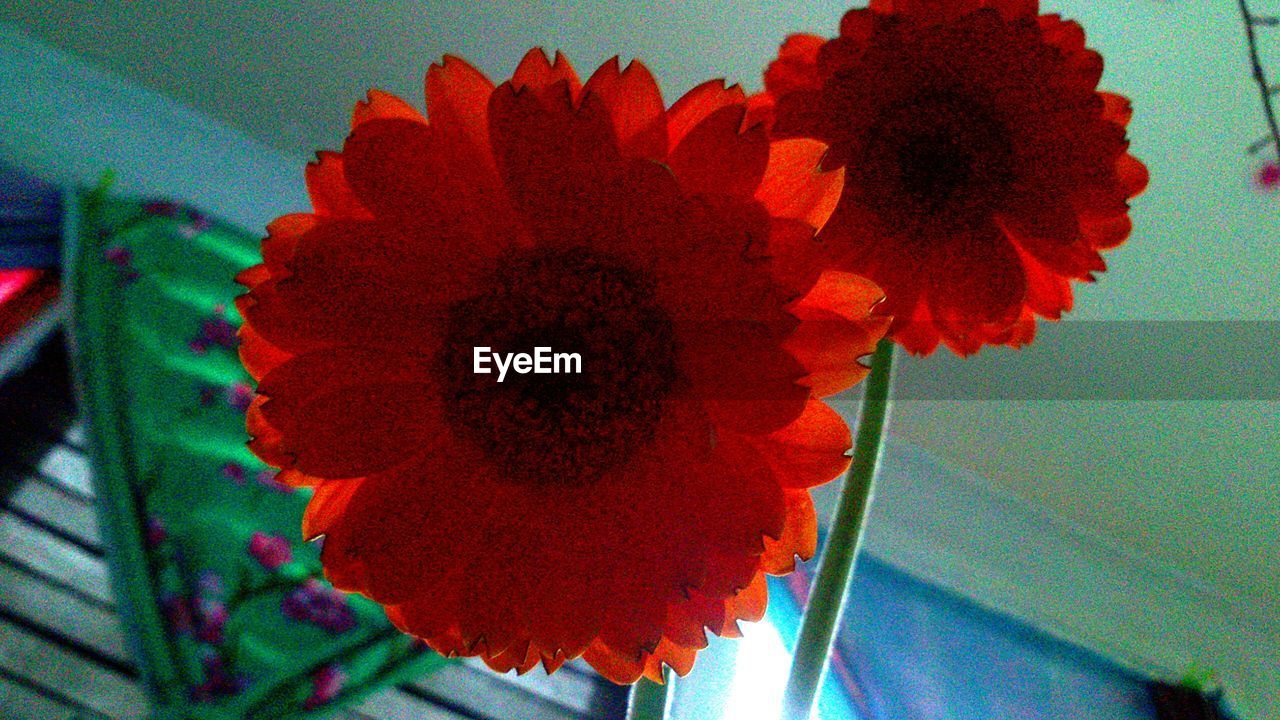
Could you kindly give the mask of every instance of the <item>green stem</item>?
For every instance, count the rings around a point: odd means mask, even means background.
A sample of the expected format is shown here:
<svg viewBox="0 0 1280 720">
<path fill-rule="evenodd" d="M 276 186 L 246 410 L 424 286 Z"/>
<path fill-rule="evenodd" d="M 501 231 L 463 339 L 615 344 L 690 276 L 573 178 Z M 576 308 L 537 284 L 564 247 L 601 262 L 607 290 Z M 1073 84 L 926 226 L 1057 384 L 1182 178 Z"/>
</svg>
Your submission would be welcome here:
<svg viewBox="0 0 1280 720">
<path fill-rule="evenodd" d="M 783 720 L 808 720 L 828 664 L 845 602 L 872 497 L 874 476 L 882 452 L 884 432 L 888 413 L 894 346 L 890 340 L 880 340 L 873 356 L 859 420 L 852 461 L 844 482 L 840 500 L 828 534 L 799 632 L 792 666 L 783 702 Z"/>
<path fill-rule="evenodd" d="M 666 717 L 670 703 L 670 689 L 673 679 L 670 669 L 663 668 L 664 684 L 656 683 L 646 678 L 642 678 L 632 687 L 628 704 L 627 720 L 662 720 Z"/>
</svg>

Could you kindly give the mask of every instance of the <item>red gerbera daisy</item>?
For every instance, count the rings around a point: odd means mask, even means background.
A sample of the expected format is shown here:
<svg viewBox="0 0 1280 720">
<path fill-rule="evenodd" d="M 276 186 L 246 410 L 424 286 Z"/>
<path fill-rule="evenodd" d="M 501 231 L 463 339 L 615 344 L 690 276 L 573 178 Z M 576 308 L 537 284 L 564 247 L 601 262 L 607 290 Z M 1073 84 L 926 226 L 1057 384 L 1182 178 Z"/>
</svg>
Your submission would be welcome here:
<svg viewBox="0 0 1280 720">
<path fill-rule="evenodd" d="M 334 585 L 381 601 L 393 623 L 447 655 L 479 655 L 496 670 L 554 667 L 579 655 L 617 683 L 659 676 L 662 662 L 684 674 L 705 642 L 704 628 L 726 635 L 764 611 L 764 573 L 785 573 L 815 548 L 815 517 L 807 489 L 842 472 L 851 438 L 842 420 L 819 399 L 856 383 L 866 370 L 854 360 L 870 352 L 887 323 L 868 316 L 880 290 L 860 277 L 825 271 L 815 235 L 839 199 L 841 173 L 817 170 L 825 146 L 813 140 L 769 141 L 762 126 L 744 127 L 745 98 L 738 88 L 707 82 L 667 108 L 645 67 L 607 62 L 582 86 L 566 60 L 534 50 L 499 88 L 470 66 L 450 57 L 426 75 L 428 120 L 400 99 L 375 91 L 357 109 L 342 153 L 322 153 L 306 174 L 315 212 L 282 217 L 269 226 L 261 264 L 242 273 L 242 359 L 260 385 L 248 417 L 252 449 L 291 483 L 315 487 L 303 524 L 306 537 L 326 536 L 321 560 Z M 581 373 L 477 373 L 476 347 L 501 356 L 539 348 L 580 355 Z"/>
<path fill-rule="evenodd" d="M 1128 153 L 1125 129 L 1131 114 L 1126 98 L 1095 90 L 1104 65 L 1099 54 L 1087 48 L 1081 26 L 1053 15 L 1039 16 L 1036 0 L 871 0 L 869 8 L 848 11 L 834 40 L 799 34 L 788 39 L 765 75 L 766 92 L 753 103 L 776 137 L 813 137 L 831 144 L 823 166 L 846 168 L 846 184 L 838 208 L 821 235 L 845 268 L 878 282 L 888 295 L 883 311 L 894 316 L 893 338 L 916 354 L 929 354 L 941 340 L 961 354 L 976 352 L 984 343 L 1020 345 L 1032 340 L 1036 315 L 1056 319 L 1073 303 L 1068 279 L 1087 280 L 1106 267 L 1099 252 L 1124 242 L 1131 229 L 1126 201 L 1147 186 L 1147 170 Z"/>
</svg>

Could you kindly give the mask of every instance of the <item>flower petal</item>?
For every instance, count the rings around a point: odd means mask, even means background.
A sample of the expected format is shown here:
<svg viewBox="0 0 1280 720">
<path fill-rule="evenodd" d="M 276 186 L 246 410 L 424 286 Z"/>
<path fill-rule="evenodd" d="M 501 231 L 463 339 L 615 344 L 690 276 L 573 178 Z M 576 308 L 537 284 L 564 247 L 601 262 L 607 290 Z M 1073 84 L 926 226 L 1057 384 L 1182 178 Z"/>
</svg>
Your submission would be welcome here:
<svg viewBox="0 0 1280 720">
<path fill-rule="evenodd" d="M 555 54 L 554 62 L 549 61 L 544 50 L 540 48 L 533 48 L 524 56 L 516 69 L 511 80 L 511 86 L 517 90 L 527 88 L 540 95 L 546 95 L 562 84 L 567 90 L 569 98 L 576 104 L 581 92 L 581 82 L 568 60 L 558 50 Z"/>
<path fill-rule="evenodd" d="M 298 244 L 305 235 L 317 227 L 322 222 L 318 215 L 303 213 L 295 213 L 278 217 L 267 225 L 268 236 L 263 240 L 262 247 L 263 263 L 274 277 L 279 278 L 287 274 L 286 265 L 293 257 Z"/>
<path fill-rule="evenodd" d="M 359 202 L 346 179 L 343 161 L 340 154 L 326 151 L 317 152 L 317 160 L 306 166 L 306 185 L 315 213 L 319 215 L 367 219 L 372 216 Z"/>
<path fill-rule="evenodd" d="M 362 476 L 398 465 L 415 455 L 430 432 L 436 429 L 439 421 L 433 416 L 434 399 L 421 367 L 428 360 L 370 349 L 334 348 L 293 358 L 266 375 L 259 384 L 259 394 L 268 398 L 258 409 L 264 419 L 280 434 L 279 449 L 293 459 L 287 465 L 319 477 L 338 478 Z"/>
<path fill-rule="evenodd" d="M 293 456 L 282 448 L 282 435 L 279 430 L 270 424 L 262 413 L 262 407 L 268 399 L 260 395 L 252 400 L 246 412 L 246 429 L 250 438 L 247 445 L 254 454 L 264 462 L 276 467 L 287 467 L 293 465 Z"/>
<path fill-rule="evenodd" d="M 663 667 L 667 666 L 680 677 L 687 676 L 692 669 L 696 655 L 696 650 L 674 644 L 668 638 L 663 638 L 653 653 L 648 655 L 645 661 L 644 676 L 654 682 L 664 683 Z"/>
<path fill-rule="evenodd" d="M 631 685 L 641 678 L 645 670 L 645 661 L 643 656 L 632 656 L 612 650 L 601 642 L 597 641 L 586 650 L 583 657 L 597 672 L 614 683 L 621 685 Z"/>
<path fill-rule="evenodd" d="M 368 91 L 367 100 L 358 102 L 353 112 L 352 123 L 352 131 L 365 123 L 380 120 L 400 120 L 425 125 L 427 121 L 417 109 L 393 94 L 376 89 L 372 89 Z"/>
<path fill-rule="evenodd" d="M 788 37 L 781 46 L 778 58 L 770 63 L 764 74 L 764 82 L 767 92 L 775 95 L 802 90 L 821 90 L 822 80 L 818 73 L 817 66 L 818 52 L 825 43 L 826 39 L 807 34 L 796 34 Z"/>
<path fill-rule="evenodd" d="M 764 573 L 758 572 L 747 586 L 734 596 L 729 602 L 731 612 L 740 620 L 751 622 L 757 622 L 763 618 L 766 610 L 767 602 L 767 583 Z"/>
<path fill-rule="evenodd" d="M 774 575 L 783 575 L 794 571 L 797 557 L 803 561 L 812 558 L 816 552 L 817 536 L 817 522 L 814 504 L 808 491 L 788 489 L 783 492 L 787 508 L 786 515 L 787 521 L 781 536 L 776 540 L 768 537 L 764 539 L 765 551 L 762 557 L 762 571 Z"/>
<path fill-rule="evenodd" d="M 245 368 L 255 380 L 260 379 L 272 370 L 293 357 L 291 353 L 286 352 L 273 345 L 259 334 L 250 324 L 243 324 L 238 331 L 240 342 L 238 349 L 240 359 Z"/>
<path fill-rule="evenodd" d="M 588 80 L 583 89 L 584 93 L 593 93 L 600 96 L 611 116 L 620 152 L 627 157 L 660 160 L 667 155 L 667 138 L 666 113 L 659 89 L 650 71 L 640 61 L 633 61 L 622 71 L 616 56 L 599 68 Z"/>
<path fill-rule="evenodd" d="M 769 433 L 790 423 L 803 411 L 810 390 L 797 382 L 806 375 L 803 365 L 779 345 L 767 328 L 751 323 L 725 323 L 722 332 L 707 334 L 700 338 L 682 337 L 681 370 L 692 382 L 694 392 L 719 426 L 754 435 Z M 726 342 L 731 335 L 736 341 Z"/>
<path fill-rule="evenodd" d="M 1141 193 L 1149 184 L 1149 172 L 1145 165 L 1131 155 L 1126 154 L 1117 159 L 1116 170 L 1124 193 L 1127 198 L 1131 198 Z"/>
<path fill-rule="evenodd" d="M 850 461 L 846 454 L 852 446 L 850 430 L 842 418 L 824 402 L 812 399 L 806 402 L 802 413 L 788 425 L 767 435 L 747 438 L 770 465 L 778 482 L 785 488 L 801 489 L 815 486 L 830 481 L 846 470 Z"/>
<path fill-rule="evenodd" d="M 827 171 L 820 170 L 821 159 L 828 149 L 824 143 L 810 139 L 792 139 L 770 143 L 767 166 L 755 196 L 775 217 L 800 220 L 820 231 L 834 211 L 842 193 L 844 182 L 844 168 Z"/>
<path fill-rule="evenodd" d="M 264 264 L 257 264 L 244 269 L 237 273 L 234 279 L 237 283 L 250 289 L 270 279 L 270 272 Z"/>
<path fill-rule="evenodd" d="M 426 330 L 429 324 L 440 320 L 443 305 L 465 296 L 493 249 L 455 242 L 420 243 L 386 223 L 334 220 L 316 226 L 294 244 L 293 255 L 281 269 L 282 277 L 262 283 L 237 300 L 237 306 L 256 332 L 284 351 L 300 353 L 330 344 L 361 344 L 384 347 L 434 348 L 440 339 Z"/>
<path fill-rule="evenodd" d="M 304 540 L 310 541 L 324 534 L 343 518 L 352 498 L 363 482 L 362 478 L 337 480 L 323 480 L 317 485 L 303 515 L 302 532 Z"/>
<path fill-rule="evenodd" d="M 692 129 L 712 114 L 724 108 L 743 104 L 745 96 L 740 86 L 736 85 L 726 87 L 724 80 L 711 80 L 698 85 L 680 98 L 667 110 L 668 148 L 675 148 Z"/>
<path fill-rule="evenodd" d="M 785 291 L 783 299 L 802 296 L 810 291 L 825 267 L 830 264 L 829 254 L 811 226 L 798 220 L 775 217 L 771 219 L 767 247 L 770 270 L 777 285 Z"/>
<path fill-rule="evenodd" d="M 946 331 L 944 338 L 960 342 L 977 327 L 985 325 L 1010 326 L 1020 315 L 1026 292 L 1026 281 L 1019 258 L 1010 241 L 994 226 L 952 238 L 935 250 L 928 292 L 929 306 L 935 322 Z"/>
<path fill-rule="evenodd" d="M 1026 305 L 1029 309 L 1044 317 L 1056 320 L 1060 318 L 1062 313 L 1071 309 L 1073 302 L 1073 295 L 1068 280 L 1052 271 L 1019 246 L 1015 245 L 1027 279 Z"/>
<path fill-rule="evenodd" d="M 746 108 L 740 105 L 721 108 L 691 129 L 671 152 L 667 163 L 688 195 L 727 195 L 743 199 L 753 197 L 763 178 L 769 157 L 770 148 L 765 131 L 759 126 L 740 132 Z"/>
<path fill-rule="evenodd" d="M 425 87 L 427 109 L 433 128 L 457 142 L 464 143 L 476 157 L 488 158 L 488 165 L 492 167 L 492 159 L 488 152 L 488 122 L 487 118 L 489 99 L 494 89 L 493 83 L 479 71 L 461 59 L 446 54 L 441 65 L 434 64 L 428 69 Z"/>
<path fill-rule="evenodd" d="M 353 565 L 361 569 L 359 586 L 343 585 L 343 589 L 362 592 L 383 603 L 398 604 L 421 595 L 429 588 L 444 588 L 464 577 L 476 556 L 486 551 L 486 509 L 470 491 L 493 487 L 485 475 L 486 465 L 435 438 L 423 438 L 423 450 L 418 460 L 358 482 L 356 489 L 341 498 L 345 503 L 333 521 L 324 525 L 326 564 Z M 412 626 L 417 613 L 404 607 L 404 617 Z M 509 645 L 493 646 L 494 654 L 506 649 Z M 445 592 L 439 592 L 441 602 L 448 602 Z"/>
<path fill-rule="evenodd" d="M 497 88 L 491 99 L 490 112 L 491 141 L 498 167 L 512 202 L 538 237 L 550 239 L 580 236 L 582 227 L 589 224 L 595 208 L 586 200 L 598 186 L 597 180 L 605 173 L 613 170 L 621 160 L 608 111 L 599 96 L 584 96 L 581 108 L 574 109 L 567 95 L 545 101 L 534 93 L 516 91 L 510 83 Z"/>
</svg>

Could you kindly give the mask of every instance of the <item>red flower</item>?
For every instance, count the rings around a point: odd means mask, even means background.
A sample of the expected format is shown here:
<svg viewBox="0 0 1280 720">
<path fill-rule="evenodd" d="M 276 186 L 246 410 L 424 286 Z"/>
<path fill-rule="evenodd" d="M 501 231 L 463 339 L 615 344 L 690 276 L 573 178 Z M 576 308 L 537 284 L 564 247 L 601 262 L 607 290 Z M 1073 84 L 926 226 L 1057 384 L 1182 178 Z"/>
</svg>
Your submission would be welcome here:
<svg viewBox="0 0 1280 720">
<path fill-rule="evenodd" d="M 322 153 L 306 174 L 315 212 L 282 217 L 270 225 L 262 264 L 244 272 L 242 359 L 260 385 L 247 417 L 255 453 L 282 470 L 281 481 L 315 487 L 303 524 L 306 537 L 325 536 L 322 558 L 329 581 L 382 602 L 394 623 L 445 655 L 480 655 L 494 669 L 526 671 L 541 661 L 549 671 L 580 655 L 617 683 L 658 676 L 663 662 L 684 674 L 705 642 L 704 629 L 732 635 L 738 619 L 758 620 L 765 603 L 764 573 L 784 573 L 813 552 L 816 521 L 807 488 L 837 476 L 847 464 L 848 428 L 820 398 L 850 386 L 866 372 L 854 359 L 869 352 L 887 324 L 868 315 L 880 291 L 861 278 L 825 271 L 815 234 L 837 202 L 841 173 L 816 170 L 824 145 L 808 139 L 769 143 L 762 126 L 743 128 L 746 100 L 739 89 L 707 82 L 667 108 L 643 65 L 607 62 L 583 86 L 562 56 L 553 63 L 535 49 L 499 88 L 457 58 L 431 68 L 425 81 L 430 122 L 396 97 L 375 91 L 358 105 L 343 153 Z M 477 373 L 474 349 L 531 354 L 538 345 L 581 356 L 581 374 Z"/>
<path fill-rule="evenodd" d="M 1106 267 L 1099 252 L 1122 243 L 1130 232 L 1127 200 L 1147 186 L 1147 170 L 1127 152 L 1125 129 L 1131 114 L 1126 98 L 1095 90 L 1104 64 L 1097 53 L 1086 48 L 1081 26 L 1053 15 L 1039 16 L 1036 0 L 871 0 L 870 8 L 848 11 L 834 40 L 799 34 L 788 39 L 765 75 L 766 94 L 752 100 L 760 118 L 771 120 L 774 137 L 813 137 L 832 145 L 823 166 L 846 168 L 846 182 L 839 206 L 821 235 L 845 268 L 878 282 L 888 294 L 883 311 L 894 316 L 892 336 L 913 353 L 929 354 L 941 340 L 960 354 L 974 353 L 984 344 L 1024 345 L 1034 336 L 1034 315 L 1055 319 L 1072 305 L 1069 279 L 1088 280 Z"/>
<path fill-rule="evenodd" d="M 1268 162 L 1263 165 L 1255 172 L 1254 183 L 1259 190 L 1268 191 L 1272 191 L 1280 189 L 1280 165 L 1275 162 Z"/>
</svg>

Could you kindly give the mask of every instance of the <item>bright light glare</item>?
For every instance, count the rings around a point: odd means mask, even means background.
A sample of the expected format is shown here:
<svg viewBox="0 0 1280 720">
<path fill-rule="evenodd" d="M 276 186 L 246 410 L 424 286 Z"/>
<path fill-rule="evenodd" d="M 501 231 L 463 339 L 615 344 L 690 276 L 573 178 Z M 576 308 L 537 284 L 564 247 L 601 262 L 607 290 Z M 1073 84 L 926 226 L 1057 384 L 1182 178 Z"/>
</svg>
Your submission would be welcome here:
<svg viewBox="0 0 1280 720">
<path fill-rule="evenodd" d="M 735 670 L 730 691 L 730 697 L 723 717 L 738 720 L 775 720 L 779 717 L 790 664 L 790 656 L 779 634 L 772 624 L 766 621 L 754 623 L 742 623 L 743 637 L 739 642 Z"/>
</svg>

